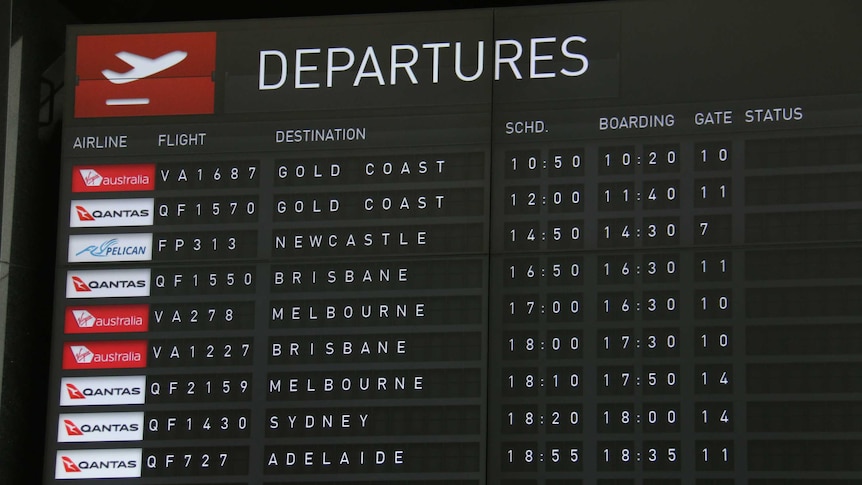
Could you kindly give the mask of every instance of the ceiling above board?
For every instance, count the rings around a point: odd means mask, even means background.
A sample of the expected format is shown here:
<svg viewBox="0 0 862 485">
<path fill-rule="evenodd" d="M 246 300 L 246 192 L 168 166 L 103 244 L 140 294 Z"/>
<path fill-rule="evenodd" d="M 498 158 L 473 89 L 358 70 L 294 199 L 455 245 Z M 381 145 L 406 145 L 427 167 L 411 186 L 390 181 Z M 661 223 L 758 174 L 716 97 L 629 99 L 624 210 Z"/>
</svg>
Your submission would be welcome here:
<svg viewBox="0 0 862 485">
<path fill-rule="evenodd" d="M 238 19 L 243 18 L 265 18 L 389 12 L 480 8 L 559 3 L 577 3 L 577 0 L 553 0 L 540 2 L 525 0 L 469 0 L 465 1 L 449 0 L 416 0 L 408 2 L 398 2 L 390 0 L 369 0 L 358 2 L 339 2 L 335 1 L 311 2 L 235 1 L 197 3 L 166 0 L 140 0 L 133 2 L 122 0 L 96 0 L 84 2 L 76 0 L 57 0 L 57 2 L 79 19 L 81 23 L 114 23 Z"/>
</svg>

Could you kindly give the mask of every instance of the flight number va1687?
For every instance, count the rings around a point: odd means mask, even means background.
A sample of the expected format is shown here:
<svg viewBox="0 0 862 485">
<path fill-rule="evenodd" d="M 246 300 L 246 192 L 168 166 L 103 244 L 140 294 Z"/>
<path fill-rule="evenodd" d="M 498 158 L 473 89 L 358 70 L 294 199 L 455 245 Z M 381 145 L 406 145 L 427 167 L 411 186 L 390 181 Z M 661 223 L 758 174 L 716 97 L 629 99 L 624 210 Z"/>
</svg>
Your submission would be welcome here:
<svg viewBox="0 0 862 485">
<path fill-rule="evenodd" d="M 225 162 L 201 163 L 187 163 L 177 164 L 172 162 L 157 165 L 157 189 L 183 189 L 256 187 L 259 183 L 257 161 L 251 161 L 239 162 L 235 160 Z"/>
</svg>

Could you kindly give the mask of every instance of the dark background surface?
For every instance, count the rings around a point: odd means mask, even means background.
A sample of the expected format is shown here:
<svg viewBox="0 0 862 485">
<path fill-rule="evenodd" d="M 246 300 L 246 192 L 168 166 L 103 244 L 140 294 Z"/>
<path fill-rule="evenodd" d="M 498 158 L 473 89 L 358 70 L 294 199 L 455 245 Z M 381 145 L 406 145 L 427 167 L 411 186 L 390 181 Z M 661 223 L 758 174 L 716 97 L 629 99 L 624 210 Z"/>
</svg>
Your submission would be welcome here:
<svg viewBox="0 0 862 485">
<path fill-rule="evenodd" d="M 300 2 L 247 1 L 201 3 L 164 0 L 143 1 L 101 0 L 84 2 L 77 0 L 57 0 L 58 6 L 69 10 L 84 23 L 149 22 L 289 17 L 346 14 L 396 12 L 498 7 L 526 5 L 566 3 L 580 3 L 575 1 L 481 0 L 455 1 L 416 0 L 408 2 L 396 2 L 389 0 L 381 0 L 342 2 L 332 1 Z"/>
<path fill-rule="evenodd" d="M 64 64 L 66 26 L 78 24 L 107 24 L 266 18 L 462 9 L 577 2 L 484 1 L 342 2 L 210 2 L 99 0 L 0 0 L 0 31 L 5 45 L 0 46 L 0 92 L 5 92 L 8 79 L 20 86 L 20 98 L 4 100 L 0 107 L 9 102 L 9 120 L 17 126 L 13 162 L 16 166 L 13 224 L 2 231 L 13 229 L 8 279 L 10 291 L 0 306 L 0 331 L 6 332 L 4 345 L 0 401 L 0 484 L 36 484 L 43 468 L 46 403 L 57 399 L 47 394 L 51 310 L 57 219 Z M 781 42 L 766 42 L 774 28 L 759 30 L 753 16 L 739 18 L 737 7 L 745 4 L 739 0 L 719 3 L 667 0 L 658 2 L 633 1 L 649 11 L 650 5 L 678 6 L 681 11 L 701 14 L 712 9 L 717 26 L 711 31 L 697 31 L 693 26 L 673 26 L 701 39 L 717 39 L 715 46 L 735 46 L 729 52 L 745 51 L 745 44 L 770 45 L 774 51 L 745 56 L 746 64 L 728 56 L 725 66 L 706 65 L 718 54 L 694 51 L 689 44 L 674 43 L 677 33 L 668 26 L 655 25 L 647 39 L 631 39 L 628 45 L 664 43 L 673 47 L 657 59 L 649 56 L 624 62 L 623 79 L 638 77 L 640 82 L 620 87 L 632 99 L 648 99 L 666 103 L 709 85 L 723 88 L 721 99 L 735 99 L 734 87 L 747 71 L 772 69 L 790 81 L 779 87 L 764 81 L 754 87 L 758 95 L 799 95 L 820 82 L 810 80 L 819 75 L 837 87 L 836 92 L 859 88 L 851 70 L 860 73 L 853 58 L 838 66 L 815 50 L 815 42 L 800 51 L 783 50 Z M 773 22 L 782 26 L 789 37 L 815 38 L 833 35 L 816 29 L 841 9 L 813 11 L 807 16 L 798 15 L 800 5 L 814 4 L 800 1 L 788 2 L 768 1 L 747 8 L 774 12 Z M 659 90 L 662 70 L 650 61 L 669 59 L 691 67 L 678 89 Z M 16 43 L 21 51 L 20 69 L 9 72 L 7 55 Z M 13 141 L 5 137 L 6 110 L 0 110 L 0 154 Z M 737 27 L 727 29 L 725 37 L 719 37 L 721 20 Z M 862 20 L 836 17 L 831 25 Z M 831 5 L 848 7 L 852 2 L 835 2 Z M 808 77 L 793 75 L 805 71 Z"/>
</svg>

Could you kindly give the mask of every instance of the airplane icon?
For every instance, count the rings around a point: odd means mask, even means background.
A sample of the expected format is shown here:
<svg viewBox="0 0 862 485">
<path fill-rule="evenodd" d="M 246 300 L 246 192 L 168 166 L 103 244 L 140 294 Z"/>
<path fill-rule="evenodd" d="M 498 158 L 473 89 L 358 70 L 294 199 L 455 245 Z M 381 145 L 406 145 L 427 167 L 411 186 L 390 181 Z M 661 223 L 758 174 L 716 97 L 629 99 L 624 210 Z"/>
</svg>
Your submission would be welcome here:
<svg viewBox="0 0 862 485">
<path fill-rule="evenodd" d="M 187 57 L 187 52 L 176 50 L 155 58 L 150 58 L 124 51 L 114 54 L 133 68 L 123 74 L 106 68 L 102 73 L 112 84 L 125 84 L 152 76 L 176 65 Z M 151 103 L 149 98 L 115 98 L 106 100 L 106 105 L 113 106 L 144 105 Z"/>
<path fill-rule="evenodd" d="M 108 35 L 82 35 L 77 37 L 75 69 L 76 80 L 74 114 L 75 118 L 214 114 L 215 92 L 216 32 L 174 32 L 169 33 L 112 34 Z"/>
<path fill-rule="evenodd" d="M 110 82 L 117 84 L 125 84 L 151 76 L 172 67 L 182 61 L 187 57 L 187 52 L 177 50 L 168 53 L 156 58 L 150 58 L 124 51 L 114 54 L 120 59 L 130 65 L 132 69 L 124 73 L 119 73 L 115 71 L 106 69 L 101 72 Z"/>
</svg>

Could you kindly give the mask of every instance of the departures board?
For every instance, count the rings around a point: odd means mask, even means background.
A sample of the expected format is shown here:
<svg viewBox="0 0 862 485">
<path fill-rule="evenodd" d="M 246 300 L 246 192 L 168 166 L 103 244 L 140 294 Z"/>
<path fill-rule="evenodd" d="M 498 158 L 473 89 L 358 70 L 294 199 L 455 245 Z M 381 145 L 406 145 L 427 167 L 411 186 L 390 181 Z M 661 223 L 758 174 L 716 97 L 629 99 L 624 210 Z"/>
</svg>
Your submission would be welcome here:
<svg viewBox="0 0 862 485">
<path fill-rule="evenodd" d="M 861 8 L 852 2 L 656 2 L 642 1 L 299 19 L 74 27 L 69 30 L 50 394 L 43 483 L 213 484 L 682 485 L 846 485 L 862 481 L 862 132 Z"/>
</svg>

